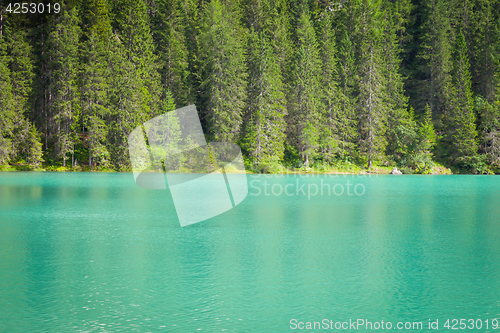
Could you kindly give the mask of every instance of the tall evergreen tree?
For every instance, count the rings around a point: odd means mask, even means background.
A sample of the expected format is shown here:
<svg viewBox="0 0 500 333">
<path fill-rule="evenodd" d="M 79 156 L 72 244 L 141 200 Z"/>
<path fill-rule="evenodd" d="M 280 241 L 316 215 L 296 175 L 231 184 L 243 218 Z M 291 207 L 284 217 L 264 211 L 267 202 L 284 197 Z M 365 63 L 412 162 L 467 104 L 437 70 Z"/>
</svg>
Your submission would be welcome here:
<svg viewBox="0 0 500 333">
<path fill-rule="evenodd" d="M 187 86 L 188 91 L 187 96 L 187 104 L 196 104 L 201 106 L 203 97 L 200 88 L 201 81 L 200 58 L 200 49 L 201 19 L 200 14 L 204 1 L 202 0 L 183 0 L 179 10 L 182 22 L 181 24 L 184 28 L 185 43 L 187 51 L 187 69 L 188 73 L 187 78 Z"/>
<path fill-rule="evenodd" d="M 204 12 L 201 37 L 201 62 L 204 66 L 201 68 L 202 78 L 201 90 L 202 94 L 202 110 L 208 122 L 208 126 L 211 137 L 217 141 L 237 141 L 240 137 L 240 130 L 242 122 L 242 114 L 245 106 L 247 69 L 245 60 L 245 31 L 240 22 L 240 13 L 234 8 L 234 4 L 226 4 L 216 0 L 206 5 Z"/>
<path fill-rule="evenodd" d="M 333 17 L 332 13 L 326 13 L 322 18 L 320 24 L 320 52 L 322 68 L 320 79 L 322 89 L 323 105 L 320 109 L 321 128 L 320 141 L 320 150 L 325 160 L 330 161 L 337 155 L 343 156 L 346 144 L 342 140 L 344 136 L 341 131 L 345 129 L 340 126 L 346 118 L 339 106 L 342 99 L 338 83 L 337 60 L 337 50 L 335 40 L 335 36 L 332 24 Z"/>
<path fill-rule="evenodd" d="M 321 71 L 319 48 L 316 38 L 315 32 L 307 5 L 304 0 L 301 7 L 301 11 L 296 32 L 297 36 L 297 47 L 295 53 L 291 75 L 291 85 L 289 99 L 289 138 L 291 145 L 296 148 L 300 158 L 300 162 L 305 165 L 309 165 L 310 159 L 315 157 L 318 149 L 319 131 L 318 126 L 320 121 L 319 116 L 322 107 L 321 102 L 320 83 L 319 79 Z"/>
<path fill-rule="evenodd" d="M 482 97 L 476 97 L 475 104 L 475 108 L 482 120 L 479 128 L 481 136 L 481 145 L 480 149 L 488 158 L 490 163 L 496 166 L 500 166 L 500 101 L 497 101 L 490 103 Z"/>
<path fill-rule="evenodd" d="M 357 108 L 359 123 L 359 138 L 358 145 L 360 152 L 367 162 L 368 167 L 371 168 L 374 160 L 382 157 L 384 151 L 387 143 L 385 136 L 387 128 L 387 118 L 388 110 L 385 104 L 386 98 L 387 83 L 384 73 L 385 67 L 381 45 L 382 41 L 382 31 L 380 13 L 380 1 L 372 1 L 360 0 L 353 4 L 356 8 L 355 12 L 357 23 L 356 40 L 358 44 L 357 60 L 358 64 L 357 68 L 358 74 L 358 101 Z"/>
<path fill-rule="evenodd" d="M 31 96 L 34 72 L 33 71 L 32 48 L 28 41 L 27 35 L 26 31 L 21 31 L 6 29 L 8 46 L 8 64 L 10 72 L 10 77 L 12 97 L 12 106 L 13 113 L 10 142 L 12 146 L 10 150 L 10 160 L 17 162 L 22 162 L 31 167 L 38 167 L 42 161 L 42 154 L 39 134 L 34 126 L 28 121 L 27 116 L 30 105 L 29 97 Z M 7 92 L 7 98 L 9 97 Z"/>
<path fill-rule="evenodd" d="M 177 0 L 158 0 L 156 3 L 157 7 L 157 11 L 153 19 L 153 31 L 154 42 L 159 59 L 162 88 L 163 92 L 170 91 L 175 98 L 176 104 L 182 106 L 187 105 L 189 92 L 188 82 L 189 70 L 188 72 L 189 57 L 186 39 L 185 35 L 186 29 L 182 15 L 182 4 Z"/>
<path fill-rule="evenodd" d="M 348 154 L 353 154 L 355 150 L 357 138 L 357 126 L 356 107 L 357 101 L 355 93 L 355 83 L 356 79 L 354 76 L 356 72 L 353 47 L 345 26 L 342 29 L 342 37 L 339 44 L 339 86 L 340 92 L 338 127 L 340 142 L 340 147 L 341 157 L 344 158 Z"/>
<path fill-rule="evenodd" d="M 50 87 L 51 97 L 50 113 L 54 119 L 51 122 L 54 126 L 56 156 L 63 159 L 63 166 L 66 166 L 67 153 L 72 153 L 72 165 L 74 162 L 74 150 L 75 144 L 79 139 L 76 133 L 78 129 L 79 119 L 80 115 L 79 110 L 78 73 L 79 67 L 78 60 L 80 32 L 79 21 L 76 8 L 66 8 L 62 14 L 58 16 L 52 23 L 51 32 L 47 41 L 49 66 L 51 73 Z"/>
<path fill-rule="evenodd" d="M 14 127 L 14 119 L 15 115 L 14 108 L 14 100 L 12 92 L 12 86 L 10 72 L 8 65 L 9 61 L 6 53 L 7 45 L 3 33 L 0 37 L 0 165 L 6 164 L 10 161 L 10 157 L 12 152 L 12 135 Z"/>
<path fill-rule="evenodd" d="M 246 140 L 251 158 L 257 163 L 267 160 L 274 159 L 281 160 L 284 154 L 285 124 L 284 118 L 286 111 L 286 104 L 281 77 L 281 71 L 273 49 L 267 36 L 262 32 L 258 33 L 254 31 L 252 25 L 252 31 L 249 40 L 249 77 L 248 100 L 248 123 L 246 127 Z"/>
<path fill-rule="evenodd" d="M 159 95 L 157 64 L 157 60 L 154 51 L 153 39 L 150 27 L 150 18 L 148 14 L 148 7 L 145 0 L 116 0 L 111 2 L 111 24 L 113 25 L 114 31 L 119 37 L 127 58 L 134 66 L 147 92 L 143 98 L 148 100 L 144 107 L 150 108 L 149 112 L 152 116 L 159 113 L 155 110 Z"/>
<path fill-rule="evenodd" d="M 293 57 L 293 47 L 291 37 L 291 32 L 289 12 L 289 2 L 284 0 L 271 1 L 270 30 L 271 40 L 277 56 L 277 60 L 280 67 L 285 81 L 290 80 L 290 70 Z"/>
<path fill-rule="evenodd" d="M 432 150 L 436 143 L 436 136 L 435 131 L 432 120 L 432 114 L 429 106 L 426 105 L 424 113 L 421 118 L 419 125 L 419 134 L 422 141 L 421 148 L 422 151 L 429 152 Z"/>
<path fill-rule="evenodd" d="M 420 64 L 419 73 L 420 71 L 419 84 L 416 88 L 416 97 L 413 103 L 420 114 L 428 103 L 433 117 L 439 131 L 443 131 L 443 122 L 444 118 L 449 116 L 452 97 L 452 93 L 451 72 L 453 67 L 452 56 L 452 48 L 450 42 L 453 38 L 449 17 L 449 7 L 447 1 L 441 0 L 429 0 L 426 4 L 424 14 L 426 18 L 422 26 L 422 33 L 418 58 Z"/>
<path fill-rule="evenodd" d="M 472 89 L 475 94 L 482 96 L 491 103 L 496 99 L 496 88 L 499 82 L 500 64 L 500 25 L 498 24 L 499 14 L 498 1 L 484 0 L 473 0 L 473 7 L 474 10 L 468 28 L 470 30 L 469 55 L 471 63 L 471 71 Z"/>
<path fill-rule="evenodd" d="M 87 24 L 84 31 L 86 38 L 81 45 L 82 66 L 80 81 L 83 136 L 84 144 L 88 151 L 88 163 L 90 167 L 97 163 L 107 164 L 109 160 L 109 153 L 105 146 L 108 129 L 105 119 L 110 115 L 110 98 L 109 94 L 111 70 L 110 57 L 116 50 L 112 33 L 106 0 L 91 0 L 84 8 L 84 20 Z"/>
<path fill-rule="evenodd" d="M 467 52 L 467 47 L 463 33 L 461 31 L 457 37 L 455 49 L 453 77 L 454 93 L 454 105 L 452 111 L 448 120 L 448 124 L 446 141 L 449 146 L 449 152 L 451 161 L 459 165 L 467 165 L 472 157 L 476 155 L 477 151 L 475 120 L 471 87 L 471 76 L 469 70 L 470 67 Z"/>
<path fill-rule="evenodd" d="M 401 20 L 405 20 L 398 11 L 398 5 L 390 2 L 385 2 L 383 8 L 384 25 L 383 30 L 383 58 L 385 62 L 384 74 L 386 81 L 386 99 L 385 104 L 387 108 L 388 123 L 387 136 L 388 145 L 386 151 L 388 156 L 392 156 L 398 163 L 411 164 L 411 159 L 415 152 L 416 146 L 418 140 L 417 125 L 414 119 L 414 115 L 409 113 L 407 107 L 408 98 L 404 95 L 403 82 L 400 72 L 401 61 L 399 56 L 401 51 L 398 33 L 400 29 Z"/>
</svg>

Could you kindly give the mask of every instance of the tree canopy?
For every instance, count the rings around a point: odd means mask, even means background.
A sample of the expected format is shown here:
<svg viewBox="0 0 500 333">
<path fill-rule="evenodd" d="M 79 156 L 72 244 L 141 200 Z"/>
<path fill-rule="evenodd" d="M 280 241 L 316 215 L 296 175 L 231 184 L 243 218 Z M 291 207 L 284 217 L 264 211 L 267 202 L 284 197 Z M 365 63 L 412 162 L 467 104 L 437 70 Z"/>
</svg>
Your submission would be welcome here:
<svg viewBox="0 0 500 333">
<path fill-rule="evenodd" d="M 436 161 L 461 172 L 474 173 L 500 172 L 500 0 L 370 0 L 324 1 L 218 0 L 61 0 L 61 11 L 50 16 L 15 15 L 3 3 L 0 12 L 0 164 L 39 168 L 43 166 L 82 167 L 101 169 L 130 170 L 127 136 L 135 127 L 161 113 L 195 103 L 208 141 L 232 141 L 242 147 L 246 164 L 257 167 L 270 163 L 299 167 L 330 164 L 348 160 L 368 168 L 380 165 L 394 165 L 413 172 L 427 172 Z"/>
</svg>

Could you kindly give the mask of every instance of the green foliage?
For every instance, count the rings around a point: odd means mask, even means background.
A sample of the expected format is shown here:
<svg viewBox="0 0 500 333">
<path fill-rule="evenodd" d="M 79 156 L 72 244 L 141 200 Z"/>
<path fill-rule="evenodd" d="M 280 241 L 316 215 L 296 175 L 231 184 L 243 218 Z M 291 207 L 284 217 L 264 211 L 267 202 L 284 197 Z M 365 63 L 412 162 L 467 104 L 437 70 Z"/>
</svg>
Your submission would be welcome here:
<svg viewBox="0 0 500 333">
<path fill-rule="evenodd" d="M 9 162 L 23 164 L 29 169 L 35 168 L 39 167 L 42 160 L 42 155 L 40 139 L 39 135 L 36 129 L 26 118 L 23 112 L 28 106 L 28 99 L 31 92 L 31 88 L 33 75 L 33 66 L 31 62 L 31 54 L 32 50 L 23 31 L 18 34 L 9 38 L 0 37 L 0 159 L 0 166 Z"/>
<path fill-rule="evenodd" d="M 459 172 L 484 174 L 500 170 L 500 2 L 496 0 L 400 0 L 298 1 L 244 0 L 82 0 L 76 6 L 62 5 L 62 11 L 45 24 L 26 28 L 21 17 L 5 13 L 0 23 L 0 164 L 5 169 L 38 169 L 44 159 L 44 167 L 51 170 L 130 170 L 127 138 L 131 131 L 153 117 L 189 104 L 196 104 L 203 127 L 210 141 L 232 141 L 241 145 L 246 165 L 261 172 L 287 172 L 294 168 L 312 171 L 348 170 L 358 172 L 361 165 L 397 166 L 407 173 L 450 172 L 441 162 Z M 190 156 L 171 155 L 164 162 L 169 169 L 182 171 L 187 158 L 198 159 L 200 171 L 205 163 L 201 149 Z M 178 139 L 181 124 L 173 122 L 170 136 L 161 142 L 172 149 Z M 154 153 L 165 157 L 164 150 Z"/>
<path fill-rule="evenodd" d="M 182 106 L 187 104 L 189 92 L 189 85 L 188 81 L 189 73 L 188 69 L 189 63 L 189 56 L 187 43 L 185 34 L 186 28 L 182 15 L 182 5 L 180 1 L 174 0 L 160 0 L 156 2 L 157 10 L 152 18 L 152 26 L 153 38 L 156 52 L 160 66 L 159 72 L 161 77 L 162 88 L 166 91 L 171 91 L 177 105 Z"/>
<path fill-rule="evenodd" d="M 286 112 L 284 88 L 282 82 L 281 72 L 275 55 L 268 39 L 263 32 L 259 33 L 254 31 L 252 26 L 252 30 L 249 40 L 249 77 L 247 117 L 249 117 L 245 131 L 245 137 L 246 149 L 253 160 L 257 163 L 275 156 L 277 160 L 282 160 L 284 152 L 285 126 L 284 116 Z"/>
<path fill-rule="evenodd" d="M 387 91 L 388 83 L 385 71 L 386 64 L 383 50 L 383 29 L 379 2 L 357 0 L 352 2 L 352 19 L 357 27 L 353 38 L 357 44 L 356 60 L 357 80 L 356 84 L 357 92 L 357 115 L 359 120 L 358 131 L 358 148 L 363 158 L 367 163 L 368 169 L 372 167 L 373 160 L 381 159 L 387 143 L 386 137 L 388 113 L 389 111 L 387 101 L 389 97 Z"/>
<path fill-rule="evenodd" d="M 79 19 L 76 8 L 69 10 L 65 10 L 63 14 L 53 21 L 52 31 L 48 37 L 47 42 L 48 47 L 47 54 L 47 67 L 51 73 L 51 77 L 47 88 L 51 96 L 51 102 L 48 106 L 54 133 L 55 151 L 57 158 L 62 158 L 63 162 L 63 166 L 66 166 L 67 153 L 73 153 L 74 145 L 78 138 L 75 132 L 78 127 L 80 114 L 78 83 L 79 66 L 78 59 L 78 45 L 81 31 L 79 25 Z"/>
<path fill-rule="evenodd" d="M 323 104 L 320 110 L 319 117 L 325 121 L 320 124 L 319 151 L 325 160 L 331 160 L 338 156 L 344 156 L 349 143 L 344 140 L 349 136 L 343 134 L 342 130 L 350 127 L 348 123 L 349 119 L 343 111 L 346 111 L 339 107 L 343 98 L 342 93 L 339 88 L 338 68 L 337 64 L 338 58 L 335 38 L 335 34 L 332 23 L 333 17 L 331 13 L 326 13 L 323 17 L 320 26 L 320 37 L 319 35 L 320 49 L 321 69 L 320 84 L 323 90 L 321 95 Z"/>
<path fill-rule="evenodd" d="M 477 153 L 475 116 L 473 108 L 473 103 L 471 87 L 471 78 L 469 70 L 469 63 L 465 38 L 461 31 L 457 37 L 455 49 L 455 56 L 453 76 L 454 106 L 448 119 L 447 135 L 445 141 L 448 146 L 450 160 L 454 163 L 460 166 L 468 167 L 468 165 L 473 165 L 477 162 L 471 162 Z"/>
<path fill-rule="evenodd" d="M 421 142 L 420 150 L 428 152 L 432 150 L 436 143 L 436 135 L 434 127 L 432 120 L 432 116 L 430 108 L 428 104 L 426 104 L 425 111 L 421 118 L 419 125 L 419 134 Z"/>
<path fill-rule="evenodd" d="M 6 54 L 6 44 L 4 38 L 0 38 L 0 165 L 4 165 L 10 161 L 10 156 L 12 152 L 12 144 L 11 139 L 14 126 L 13 120 L 15 116 L 14 105 L 14 100 L 12 90 L 12 85 L 10 76 L 11 74 L 8 65 L 8 58 Z"/>
<path fill-rule="evenodd" d="M 201 36 L 201 61 L 203 65 L 201 69 L 202 77 L 201 87 L 203 91 L 202 110 L 206 115 L 208 121 L 210 134 L 215 141 L 235 141 L 239 139 L 243 112 L 247 94 L 246 89 L 247 69 L 245 55 L 245 46 L 246 34 L 239 20 L 239 14 L 235 8 L 235 4 L 227 3 L 216 0 L 206 4 L 202 21 Z"/>
<path fill-rule="evenodd" d="M 491 104 L 481 97 L 477 96 L 475 100 L 475 109 L 481 120 L 481 124 L 479 128 L 481 136 L 480 151 L 487 156 L 490 164 L 498 166 L 500 165 L 500 101 L 497 101 Z"/>
<path fill-rule="evenodd" d="M 297 27 L 297 47 L 294 58 L 293 65 L 293 71 L 291 74 L 291 87 L 289 97 L 289 114 L 288 118 L 289 130 L 289 138 L 290 144 L 296 148 L 300 157 L 300 162 L 307 166 L 311 157 L 314 158 L 317 152 L 320 133 L 318 128 L 320 111 L 322 107 L 321 102 L 320 83 L 319 79 L 321 71 L 319 48 L 308 8 L 303 3 Z"/>
<path fill-rule="evenodd" d="M 451 73 L 453 68 L 452 53 L 452 44 L 453 36 L 449 16 L 450 7 L 447 0 L 433 0 L 424 2 L 423 3 L 422 13 L 424 17 L 424 22 L 420 28 L 420 42 L 418 48 L 418 55 L 416 60 L 418 64 L 418 78 L 417 83 L 414 87 L 413 98 L 413 104 L 419 113 L 422 112 L 426 104 L 429 105 L 434 121 L 439 131 L 444 129 L 443 119 L 448 117 L 452 107 L 453 92 L 451 80 L 452 80 Z"/>
<path fill-rule="evenodd" d="M 344 26 L 342 37 L 339 46 L 338 56 L 339 90 L 340 88 L 339 96 L 340 100 L 338 105 L 337 130 L 340 142 L 339 146 L 340 156 L 342 159 L 349 154 L 353 154 L 356 148 L 358 119 L 357 120 L 355 107 L 357 100 L 354 91 L 354 83 L 356 70 L 353 55 L 352 43 Z"/>
</svg>

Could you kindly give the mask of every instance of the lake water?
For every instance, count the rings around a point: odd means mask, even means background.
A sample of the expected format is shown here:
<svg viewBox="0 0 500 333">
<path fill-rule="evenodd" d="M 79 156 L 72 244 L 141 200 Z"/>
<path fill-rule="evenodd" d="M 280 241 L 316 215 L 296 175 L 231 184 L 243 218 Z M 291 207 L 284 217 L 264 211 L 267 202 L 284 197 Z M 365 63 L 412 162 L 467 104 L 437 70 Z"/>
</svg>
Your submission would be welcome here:
<svg viewBox="0 0 500 333">
<path fill-rule="evenodd" d="M 495 330 L 492 326 L 493 318 L 500 318 L 500 176 L 375 176 L 360 178 L 356 176 L 289 176 L 279 177 L 249 176 L 249 195 L 241 204 L 219 216 L 187 227 L 180 227 L 169 191 L 141 189 L 135 185 L 132 173 L 0 173 L 0 332 L 194 332 L 199 331 L 260 332 L 297 331 L 308 322 L 329 322 L 332 326 L 359 319 L 375 323 L 422 322 L 420 332 L 429 331 L 428 322 L 438 320 L 439 331 L 448 331 L 444 326 L 447 319 L 479 319 L 484 327 L 467 331 L 500 332 L 500 322 Z M 376 331 L 360 325 L 356 331 Z"/>
</svg>

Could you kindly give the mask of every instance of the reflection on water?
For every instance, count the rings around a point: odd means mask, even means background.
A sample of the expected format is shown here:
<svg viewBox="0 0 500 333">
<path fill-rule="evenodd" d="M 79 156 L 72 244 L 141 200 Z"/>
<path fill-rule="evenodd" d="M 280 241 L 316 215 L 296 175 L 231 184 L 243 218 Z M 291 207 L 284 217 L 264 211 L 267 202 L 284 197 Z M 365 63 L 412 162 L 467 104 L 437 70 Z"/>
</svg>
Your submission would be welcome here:
<svg viewBox="0 0 500 333">
<path fill-rule="evenodd" d="M 248 178 L 262 180 L 249 189 L 249 195 L 240 205 L 218 217 L 180 229 L 169 191 L 136 188 L 132 174 L 78 173 L 0 173 L 0 332 L 141 331 L 178 331 L 215 330 L 272 332 L 290 330 L 290 320 L 319 321 L 325 318 L 338 321 L 361 318 L 374 321 L 420 321 L 427 323 L 428 319 L 467 318 L 500 318 L 500 178 L 484 176 L 384 176 L 365 178 L 346 176 Z M 345 184 L 346 180 L 364 187 L 364 195 L 316 195 L 308 197 L 307 189 L 310 184 Z M 273 184 L 275 192 L 289 184 L 292 195 L 270 193 Z M 305 184 L 305 196 L 296 190 Z M 268 193 L 264 188 L 264 179 L 269 184 Z M 263 191 L 257 196 L 256 185 Z"/>
</svg>

